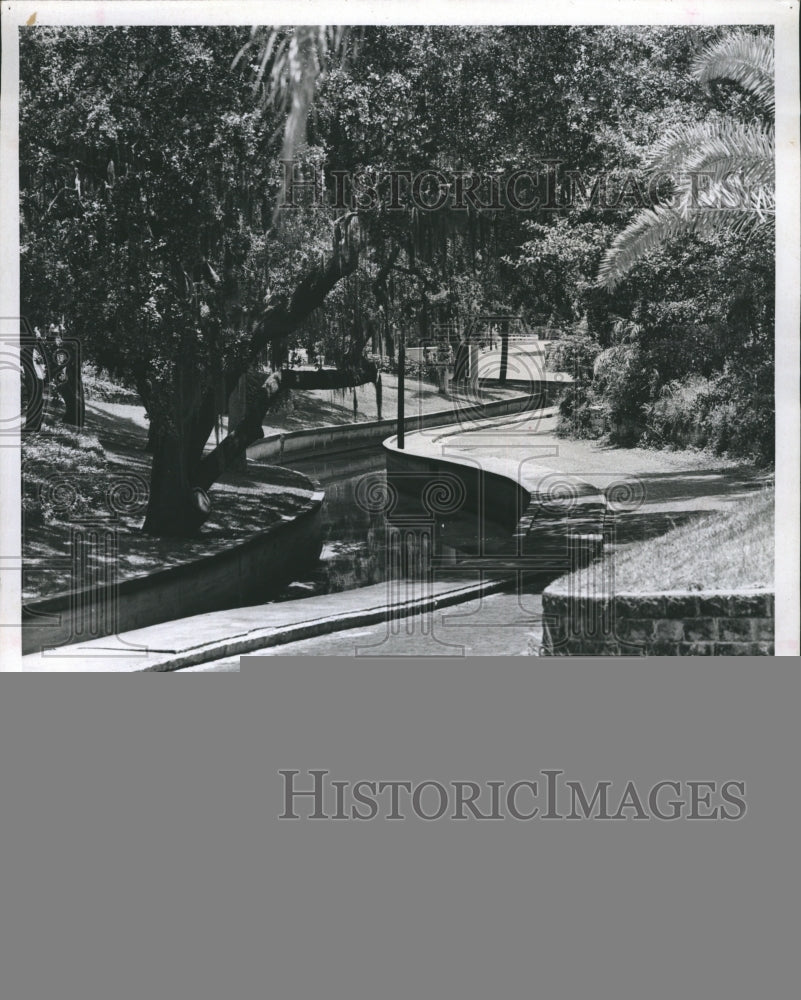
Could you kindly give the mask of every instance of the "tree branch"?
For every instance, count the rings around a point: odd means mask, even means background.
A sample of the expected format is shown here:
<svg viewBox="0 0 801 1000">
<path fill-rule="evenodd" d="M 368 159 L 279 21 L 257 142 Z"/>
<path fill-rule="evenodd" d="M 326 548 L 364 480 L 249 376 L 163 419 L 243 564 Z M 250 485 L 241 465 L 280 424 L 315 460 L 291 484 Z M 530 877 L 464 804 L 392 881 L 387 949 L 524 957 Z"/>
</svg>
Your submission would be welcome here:
<svg viewBox="0 0 801 1000">
<path fill-rule="evenodd" d="M 359 359 L 359 363 L 351 367 L 333 370 L 288 370 L 280 372 L 272 372 L 256 390 L 249 393 L 244 417 L 217 447 L 199 463 L 195 485 L 208 489 L 243 453 L 249 445 L 263 436 L 262 419 L 280 391 L 291 389 L 330 389 L 352 387 L 376 381 L 377 375 L 376 365 L 364 359 Z"/>
<path fill-rule="evenodd" d="M 333 252 L 328 264 L 309 273 L 300 280 L 288 302 L 284 298 L 268 307 L 253 327 L 250 344 L 250 354 L 253 361 L 266 345 L 290 334 L 317 308 L 322 304 L 328 294 L 341 279 L 355 272 L 359 263 L 359 250 L 349 245 L 347 238 L 347 229 L 357 214 L 350 212 L 336 221 Z M 345 239 L 341 238 L 343 224 L 345 228 Z M 241 374 L 241 370 L 236 373 L 236 379 Z"/>
</svg>

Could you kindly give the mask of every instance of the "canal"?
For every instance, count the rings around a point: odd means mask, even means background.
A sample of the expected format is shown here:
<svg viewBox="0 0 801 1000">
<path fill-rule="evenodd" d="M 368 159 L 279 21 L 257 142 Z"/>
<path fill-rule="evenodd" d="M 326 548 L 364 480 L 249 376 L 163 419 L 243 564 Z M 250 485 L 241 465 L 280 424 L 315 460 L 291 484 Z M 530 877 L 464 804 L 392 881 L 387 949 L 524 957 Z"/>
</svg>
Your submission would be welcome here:
<svg viewBox="0 0 801 1000">
<path fill-rule="evenodd" d="M 481 577 L 477 568 L 468 571 L 455 565 L 463 558 L 478 555 L 507 555 L 513 552 L 512 532 L 509 528 L 486 520 L 481 527 L 477 514 L 468 510 L 459 510 L 433 518 L 418 531 L 405 531 L 400 553 L 397 526 L 411 521 L 420 511 L 420 505 L 402 498 L 392 506 L 386 478 L 384 449 L 380 445 L 321 459 L 296 459 L 290 466 L 320 483 L 326 495 L 322 510 L 323 546 L 318 564 L 299 575 L 285 586 L 275 599 L 288 600 L 360 588 L 384 582 L 390 574 L 420 577 L 434 558 L 437 564 L 437 580 L 453 580 L 455 586 L 478 582 Z"/>
</svg>

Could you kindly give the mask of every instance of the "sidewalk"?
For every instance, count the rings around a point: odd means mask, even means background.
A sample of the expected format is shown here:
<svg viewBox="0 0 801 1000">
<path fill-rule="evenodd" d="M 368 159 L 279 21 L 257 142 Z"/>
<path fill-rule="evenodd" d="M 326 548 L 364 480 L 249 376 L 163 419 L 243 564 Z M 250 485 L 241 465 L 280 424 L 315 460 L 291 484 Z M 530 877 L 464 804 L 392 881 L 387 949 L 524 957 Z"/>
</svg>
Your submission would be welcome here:
<svg viewBox="0 0 801 1000">
<path fill-rule="evenodd" d="M 405 436 L 406 453 L 470 464 L 480 463 L 483 468 L 515 477 L 531 490 L 541 487 L 554 493 L 557 507 L 560 481 L 572 482 L 574 507 L 600 499 L 613 511 L 618 546 L 660 534 L 702 512 L 725 509 L 762 485 L 765 477 L 751 466 L 693 451 L 658 451 L 641 448 L 620 448 L 592 441 L 561 438 L 555 434 L 556 408 L 506 419 L 503 424 L 496 420 L 480 421 L 462 429 L 445 428 L 424 430 Z M 387 445 L 397 452 L 394 440 Z"/>
<path fill-rule="evenodd" d="M 431 588 L 403 580 L 393 584 L 386 582 L 363 588 L 290 601 L 276 602 L 209 613 L 150 626 L 125 633 L 27 655 L 22 658 L 22 669 L 27 672 L 116 672 L 169 671 L 355 627 L 373 625 L 393 617 L 401 618 L 438 607 L 445 607 L 500 590 L 506 585 L 501 579 L 463 586 L 435 580 Z"/>
<path fill-rule="evenodd" d="M 342 656 L 387 657 L 422 656 L 485 656 L 489 657 L 534 655 L 542 644 L 542 598 L 540 594 L 524 592 L 520 594 L 504 592 L 465 602 L 456 607 L 437 610 L 425 617 L 418 615 L 401 620 L 393 631 L 387 622 L 339 631 L 333 634 L 253 651 L 257 656 Z M 237 656 L 224 658 L 179 672 L 229 672 L 239 670 L 240 660 Z M 245 674 L 256 667 L 246 658 L 241 665 Z"/>
</svg>

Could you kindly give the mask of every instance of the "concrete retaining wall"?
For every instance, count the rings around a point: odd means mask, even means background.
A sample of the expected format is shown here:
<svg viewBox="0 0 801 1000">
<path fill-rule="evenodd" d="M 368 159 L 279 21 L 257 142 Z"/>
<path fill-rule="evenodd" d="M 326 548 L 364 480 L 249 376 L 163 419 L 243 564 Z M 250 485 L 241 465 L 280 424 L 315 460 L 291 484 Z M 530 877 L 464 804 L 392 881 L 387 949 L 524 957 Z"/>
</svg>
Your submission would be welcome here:
<svg viewBox="0 0 801 1000">
<path fill-rule="evenodd" d="M 28 603 L 22 608 L 22 648 L 24 655 L 48 647 L 70 644 L 210 611 L 250 604 L 266 599 L 303 563 L 316 561 L 322 546 L 320 514 L 324 493 L 317 489 L 293 520 L 273 523 L 266 529 L 238 544 L 209 556 L 126 580 L 117 585 L 64 593 L 53 597 Z M 314 490 L 313 484 L 306 479 L 310 490 Z"/>
<path fill-rule="evenodd" d="M 397 430 L 397 421 L 392 419 L 377 421 L 366 421 L 358 424 L 326 427 L 272 434 L 253 444 L 248 450 L 248 456 L 256 460 L 282 460 L 294 456 L 335 451 L 378 443 Z M 404 423 L 406 433 L 432 427 L 444 426 L 462 422 L 466 424 L 482 418 L 533 411 L 552 404 L 565 385 L 563 381 L 544 380 L 532 384 L 531 390 L 522 395 L 483 404 L 454 404 L 450 408 L 413 416 L 407 416 Z"/>
<path fill-rule="evenodd" d="M 673 592 L 642 594 L 617 594 L 613 600 L 554 592 L 549 587 L 543 594 L 543 655 L 774 655 L 774 594 L 760 591 L 726 592 Z"/>
<path fill-rule="evenodd" d="M 446 459 L 417 455 L 409 451 L 386 448 L 386 468 L 389 482 L 407 497 L 422 497 L 425 488 L 440 479 L 444 473 L 457 479 L 464 489 L 463 509 L 486 513 L 489 519 L 513 532 L 529 505 L 531 496 L 523 485 L 504 475 L 482 470 L 479 466 L 459 463 Z"/>
<path fill-rule="evenodd" d="M 509 555 L 497 558 L 488 555 L 480 557 L 480 568 L 538 576 L 552 580 L 587 564 L 601 551 L 603 543 L 602 527 L 605 510 L 604 498 L 595 487 L 575 477 L 549 469 L 536 459 L 520 461 L 507 456 L 458 454 L 450 450 L 446 456 L 438 437 L 419 435 L 407 437 L 404 449 L 400 450 L 394 437 L 384 441 L 388 482 L 400 493 L 427 507 L 424 490 L 440 488 L 449 493 L 448 479 L 456 479 L 461 485 L 462 507 L 507 529 L 512 536 Z"/>
</svg>

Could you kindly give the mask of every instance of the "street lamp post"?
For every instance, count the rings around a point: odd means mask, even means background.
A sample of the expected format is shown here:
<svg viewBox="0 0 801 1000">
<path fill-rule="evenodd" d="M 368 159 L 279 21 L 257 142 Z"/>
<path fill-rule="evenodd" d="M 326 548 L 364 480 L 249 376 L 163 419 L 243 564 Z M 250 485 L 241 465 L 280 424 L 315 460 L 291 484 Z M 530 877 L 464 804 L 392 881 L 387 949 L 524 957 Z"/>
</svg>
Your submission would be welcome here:
<svg viewBox="0 0 801 1000">
<path fill-rule="evenodd" d="M 507 322 L 501 327 L 501 352 L 499 378 L 499 384 L 505 384 L 507 380 L 509 342 L 509 328 Z"/>
<path fill-rule="evenodd" d="M 397 441 L 399 449 L 404 449 L 404 430 L 405 414 L 404 410 L 405 398 L 405 332 L 401 328 L 400 333 L 398 349 L 398 391 L 397 414 Z"/>
</svg>

